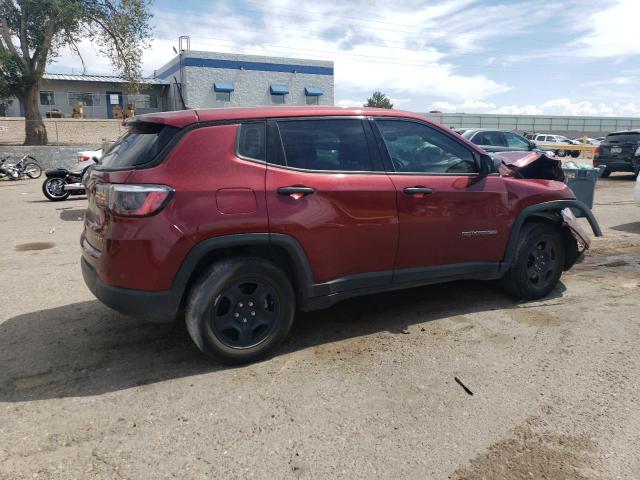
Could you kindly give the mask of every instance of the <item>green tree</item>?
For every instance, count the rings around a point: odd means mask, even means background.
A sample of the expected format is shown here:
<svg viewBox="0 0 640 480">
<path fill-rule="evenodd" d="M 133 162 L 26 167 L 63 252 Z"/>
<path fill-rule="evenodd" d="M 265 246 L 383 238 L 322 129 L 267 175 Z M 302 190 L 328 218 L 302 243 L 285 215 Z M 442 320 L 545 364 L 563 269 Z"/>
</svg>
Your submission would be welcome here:
<svg viewBox="0 0 640 480">
<path fill-rule="evenodd" d="M 379 108 L 392 109 L 393 105 L 390 100 L 385 94 L 380 91 L 374 91 L 371 97 L 367 99 L 367 101 L 364 105 L 364 107 L 374 107 Z"/>
<path fill-rule="evenodd" d="M 121 76 L 133 87 L 140 84 L 142 52 L 150 41 L 150 0 L 0 0 L 0 89 L 5 88 L 21 102 L 25 111 L 25 145 L 47 144 L 47 133 L 38 108 L 40 85 L 45 68 L 58 54 L 61 48 L 68 47 L 80 56 L 77 42 L 84 39 L 91 40 L 98 48 L 100 53 L 110 60 L 116 73 Z"/>
</svg>

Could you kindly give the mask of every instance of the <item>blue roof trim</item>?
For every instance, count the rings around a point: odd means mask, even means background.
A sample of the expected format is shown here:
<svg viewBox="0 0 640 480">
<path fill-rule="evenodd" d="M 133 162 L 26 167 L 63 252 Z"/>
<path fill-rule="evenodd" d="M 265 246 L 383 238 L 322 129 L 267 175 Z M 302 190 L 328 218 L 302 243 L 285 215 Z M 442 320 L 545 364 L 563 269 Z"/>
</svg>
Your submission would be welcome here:
<svg viewBox="0 0 640 480">
<path fill-rule="evenodd" d="M 270 91 L 272 95 L 284 95 L 289 93 L 288 87 L 284 86 L 274 85 L 270 85 Z"/>
<path fill-rule="evenodd" d="M 183 66 L 194 67 L 216 68 L 227 69 L 239 69 L 259 71 L 268 71 L 290 73 L 294 72 L 304 74 L 329 75 L 333 75 L 334 71 L 333 67 L 327 67 L 303 65 L 291 64 L 281 64 L 258 62 L 252 62 L 229 60 L 214 59 L 192 58 L 184 58 Z"/>
<path fill-rule="evenodd" d="M 179 70 L 180 66 L 179 62 L 176 62 L 165 70 L 164 72 L 156 72 L 156 76 L 157 78 L 166 79 L 166 78 Z"/>
<path fill-rule="evenodd" d="M 234 87 L 232 84 L 228 83 L 214 82 L 213 89 L 214 87 L 214 91 L 219 92 L 224 92 L 229 93 L 234 91 Z"/>
<path fill-rule="evenodd" d="M 308 96 L 322 96 L 324 93 L 322 89 L 313 87 L 305 87 L 305 95 Z"/>
</svg>

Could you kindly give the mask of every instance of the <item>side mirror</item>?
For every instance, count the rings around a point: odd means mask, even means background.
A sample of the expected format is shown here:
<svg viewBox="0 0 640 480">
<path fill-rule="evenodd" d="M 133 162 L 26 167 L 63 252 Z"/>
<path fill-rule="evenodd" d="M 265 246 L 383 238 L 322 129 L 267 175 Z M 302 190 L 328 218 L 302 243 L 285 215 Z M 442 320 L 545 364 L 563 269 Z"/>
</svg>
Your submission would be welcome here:
<svg viewBox="0 0 640 480">
<path fill-rule="evenodd" d="M 479 173 L 481 177 L 486 176 L 494 172 L 494 162 L 491 156 L 485 153 L 480 156 L 480 169 Z"/>
</svg>

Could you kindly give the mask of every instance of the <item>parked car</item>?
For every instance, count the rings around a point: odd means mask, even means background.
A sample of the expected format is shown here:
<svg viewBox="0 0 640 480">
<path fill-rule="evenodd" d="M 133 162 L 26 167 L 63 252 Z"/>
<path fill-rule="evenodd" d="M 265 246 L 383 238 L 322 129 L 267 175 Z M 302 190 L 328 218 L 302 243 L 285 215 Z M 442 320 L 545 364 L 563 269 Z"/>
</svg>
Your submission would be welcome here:
<svg viewBox="0 0 640 480">
<path fill-rule="evenodd" d="M 81 241 L 83 278 L 91 291 L 105 304 L 117 310 L 156 321 L 171 321 L 183 310 L 189 333 L 202 352 L 228 363 L 250 362 L 268 354 L 287 336 L 296 311 L 323 308 L 350 297 L 459 279 L 501 279 L 505 289 L 517 298 L 536 299 L 546 296 L 589 246 L 588 236 L 580 229 L 569 207 L 583 211 L 596 235 L 601 233 L 592 212 L 544 165 L 560 163 L 540 154 L 514 162 L 503 176 L 494 172 L 492 159 L 482 149 L 448 129 L 418 114 L 393 110 L 322 107 L 265 107 L 255 108 L 189 110 L 142 115 L 128 121 L 129 131 L 112 147 L 86 181 L 88 204 Z"/>
<path fill-rule="evenodd" d="M 530 140 L 534 141 L 538 146 L 540 143 L 553 144 L 565 144 L 576 145 L 580 143 L 576 141 L 568 139 L 567 137 L 561 135 L 547 134 L 542 134 L 538 133 L 536 134 L 530 134 L 525 137 Z M 566 156 L 568 154 L 575 158 L 580 157 L 580 151 L 576 150 L 555 149 L 555 153 L 560 157 Z"/>
<path fill-rule="evenodd" d="M 516 151 L 540 151 L 541 149 L 533 142 L 516 133 L 509 131 L 486 129 L 465 129 L 462 133 L 458 132 L 465 138 L 475 144 L 480 146 L 487 152 Z"/>
<path fill-rule="evenodd" d="M 640 130 L 629 130 L 625 131 L 613 132 L 607 135 L 605 139 L 596 150 L 593 163 L 597 167 L 603 166 L 605 169 L 601 176 L 607 177 L 613 172 L 619 171 L 624 172 L 633 172 L 637 177 L 640 171 Z"/>
<path fill-rule="evenodd" d="M 594 138 L 584 137 L 580 137 L 572 140 L 574 142 L 578 142 L 575 144 L 583 144 L 595 146 L 599 146 L 601 142 L 600 140 Z"/>
<path fill-rule="evenodd" d="M 95 150 L 81 151 L 77 153 L 77 159 L 78 163 L 86 162 L 91 160 L 94 162 L 98 162 L 102 158 L 103 152 L 102 148 Z"/>
</svg>

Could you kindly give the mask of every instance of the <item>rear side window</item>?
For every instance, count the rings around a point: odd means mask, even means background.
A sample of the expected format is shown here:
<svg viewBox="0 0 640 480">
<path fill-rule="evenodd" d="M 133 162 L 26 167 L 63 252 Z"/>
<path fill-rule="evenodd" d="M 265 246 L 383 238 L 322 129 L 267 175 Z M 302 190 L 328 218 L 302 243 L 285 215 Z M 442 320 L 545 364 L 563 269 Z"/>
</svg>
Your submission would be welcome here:
<svg viewBox="0 0 640 480">
<path fill-rule="evenodd" d="M 238 155 L 247 158 L 265 161 L 265 136 L 265 126 L 264 122 L 257 122 L 255 123 L 250 123 L 242 124 L 239 129 L 238 146 Z"/>
<path fill-rule="evenodd" d="M 605 141 L 609 143 L 636 143 L 640 142 L 640 133 L 632 132 L 625 132 L 623 133 L 611 133 L 606 136 Z"/>
<path fill-rule="evenodd" d="M 358 119 L 333 119 L 331 120 L 305 120 L 283 121 L 277 123 L 285 155 L 285 164 L 290 167 L 312 170 L 339 171 L 369 171 L 373 170 L 362 121 Z"/>
<path fill-rule="evenodd" d="M 502 146 L 506 146 L 502 132 L 496 132 L 487 131 L 483 132 L 479 132 L 473 137 L 471 141 L 475 144 L 479 145 Z"/>
<path fill-rule="evenodd" d="M 159 124 L 143 123 L 139 123 L 131 126 L 127 132 L 116 141 L 116 142 L 102 158 L 100 167 L 106 169 L 123 169 L 141 166 L 154 160 L 162 150 L 176 134 L 180 128 Z"/>
</svg>

